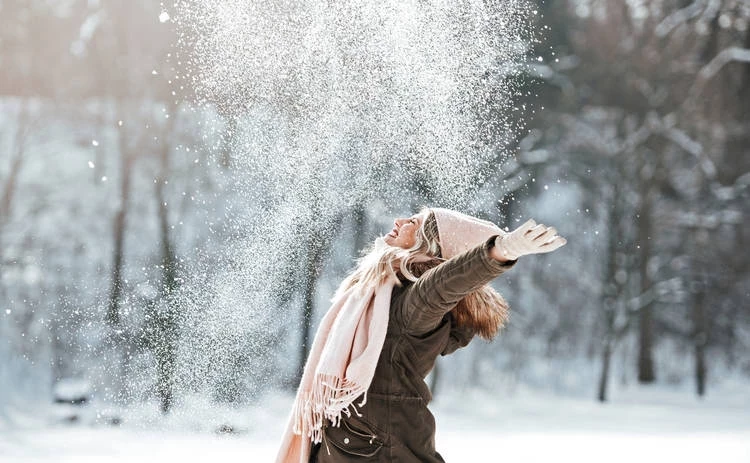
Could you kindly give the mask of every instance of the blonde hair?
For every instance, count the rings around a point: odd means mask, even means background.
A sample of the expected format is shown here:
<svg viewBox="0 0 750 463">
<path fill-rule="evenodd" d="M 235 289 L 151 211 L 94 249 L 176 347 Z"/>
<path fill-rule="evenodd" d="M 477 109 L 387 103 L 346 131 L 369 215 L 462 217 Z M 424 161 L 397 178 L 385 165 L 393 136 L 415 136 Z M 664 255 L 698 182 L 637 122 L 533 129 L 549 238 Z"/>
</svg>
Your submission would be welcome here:
<svg viewBox="0 0 750 463">
<path fill-rule="evenodd" d="M 381 238 L 377 238 L 364 255 L 360 258 L 354 271 L 342 282 L 337 291 L 336 296 L 359 284 L 362 288 L 381 284 L 389 279 L 396 279 L 398 285 L 402 285 L 401 278 L 415 282 L 421 275 L 445 261 L 441 256 L 441 252 L 438 228 L 434 213 L 428 208 L 424 208 L 419 214 L 422 218 L 422 223 L 417 232 L 414 245 L 406 249 L 389 245 Z M 509 308 L 503 297 L 489 286 L 485 285 L 462 299 L 450 312 L 457 326 L 469 328 L 484 339 L 491 340 L 508 320 Z"/>
</svg>

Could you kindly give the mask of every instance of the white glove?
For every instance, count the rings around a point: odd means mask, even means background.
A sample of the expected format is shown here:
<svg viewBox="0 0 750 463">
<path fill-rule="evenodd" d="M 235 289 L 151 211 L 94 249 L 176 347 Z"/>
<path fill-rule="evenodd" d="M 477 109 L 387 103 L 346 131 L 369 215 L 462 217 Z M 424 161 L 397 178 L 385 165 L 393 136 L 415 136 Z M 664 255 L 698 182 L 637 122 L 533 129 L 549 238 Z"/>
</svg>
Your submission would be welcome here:
<svg viewBox="0 0 750 463">
<path fill-rule="evenodd" d="M 501 256 L 508 260 L 515 260 L 521 256 L 531 254 L 545 253 L 553 251 L 564 245 L 567 241 L 563 238 L 557 235 L 555 228 L 536 223 L 532 218 L 515 230 L 505 235 L 498 235 L 495 241 L 495 246 L 499 251 Z"/>
</svg>

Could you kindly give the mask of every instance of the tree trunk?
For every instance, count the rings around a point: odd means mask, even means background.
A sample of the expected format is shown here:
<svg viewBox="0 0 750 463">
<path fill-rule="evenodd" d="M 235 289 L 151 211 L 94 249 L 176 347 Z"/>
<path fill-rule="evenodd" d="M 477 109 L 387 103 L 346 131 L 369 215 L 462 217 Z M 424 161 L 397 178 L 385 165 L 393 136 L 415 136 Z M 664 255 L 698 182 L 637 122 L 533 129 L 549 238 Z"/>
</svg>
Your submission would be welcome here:
<svg viewBox="0 0 750 463">
<path fill-rule="evenodd" d="M 123 280 L 122 276 L 124 256 L 124 243 L 130 192 L 131 172 L 133 161 L 128 144 L 127 136 L 124 127 L 120 127 L 118 131 L 118 146 L 121 162 L 120 201 L 119 208 L 115 215 L 114 226 L 114 241 L 112 261 L 112 271 L 108 310 L 106 319 L 110 327 L 117 327 L 120 323 L 120 317 L 119 308 L 122 291 Z"/>
<path fill-rule="evenodd" d="M 169 231 L 168 212 L 168 206 L 165 200 L 163 191 L 164 179 L 159 179 L 156 187 L 159 204 L 158 208 L 162 249 L 162 278 L 160 296 L 163 305 L 157 316 L 152 319 L 157 325 L 156 331 L 157 335 L 155 354 L 158 366 L 158 375 L 157 379 L 160 408 L 163 413 L 168 413 L 172 407 L 176 357 L 177 333 L 176 309 L 173 294 L 177 287 L 177 261 L 174 254 Z"/>
<path fill-rule="evenodd" d="M 168 140 L 175 122 L 176 116 L 173 106 L 165 127 L 161 134 L 160 159 L 160 172 L 155 183 L 155 194 L 158 205 L 157 209 L 160 235 L 162 276 L 159 297 L 162 303 L 157 316 L 152 318 L 153 322 L 157 324 L 154 331 L 157 335 L 154 352 L 157 360 L 158 375 L 157 380 L 160 408 L 163 413 L 169 413 L 173 404 L 173 389 L 175 374 L 177 335 L 176 309 L 173 294 L 178 285 L 177 272 L 177 261 L 170 233 L 168 203 L 164 189 L 168 178 L 170 166 L 169 154 L 171 146 Z"/>
<path fill-rule="evenodd" d="M 638 242 L 640 246 L 639 257 L 640 293 L 646 292 L 652 285 L 651 279 L 648 273 L 648 264 L 651 257 L 652 211 L 652 190 L 647 179 L 645 189 L 642 193 L 641 202 L 639 209 L 638 236 Z M 655 376 L 653 358 L 653 324 L 652 303 L 648 302 L 639 310 L 639 344 L 638 367 L 638 382 L 644 384 L 655 382 Z"/>
<path fill-rule="evenodd" d="M 303 296 L 302 325 L 299 361 L 294 384 L 300 384 L 310 346 L 312 331 L 312 316 L 314 312 L 314 299 L 317 283 L 325 254 L 331 245 L 336 234 L 340 228 L 345 215 L 340 215 L 330 219 L 326 226 L 322 226 L 323 232 L 312 231 L 307 234 L 308 238 L 307 247 L 308 254 L 304 277 Z M 313 201 L 312 208 L 316 217 L 323 217 L 316 207 L 317 202 Z M 317 224 L 319 230 L 322 224 Z"/>
<path fill-rule="evenodd" d="M 126 331 L 122 325 L 120 313 L 120 304 L 122 299 L 124 279 L 123 275 L 125 252 L 124 248 L 130 197 L 132 168 L 135 160 L 135 151 L 131 148 L 130 135 L 124 126 L 118 128 L 117 142 L 120 159 L 120 203 L 114 219 L 113 228 L 114 242 L 112 259 L 111 284 L 105 321 L 111 330 L 105 342 L 108 346 L 113 358 L 118 359 L 117 364 L 111 366 L 117 370 L 115 381 L 117 382 L 115 400 L 122 403 L 129 397 L 128 383 L 130 354 Z M 126 109 L 123 103 L 117 101 L 115 114 L 124 114 Z"/>
<path fill-rule="evenodd" d="M 599 381 L 597 397 L 598 401 L 603 402 L 607 401 L 608 380 L 609 378 L 612 349 L 612 341 L 608 339 L 604 342 L 604 348 L 602 352 L 602 368 Z"/>
<path fill-rule="evenodd" d="M 319 274 L 319 269 L 322 262 L 323 252 L 323 246 L 315 236 L 311 236 L 308 246 L 308 255 L 303 292 L 302 329 L 300 347 L 299 361 L 296 378 L 296 384 L 300 384 L 310 346 L 310 342 L 312 327 L 312 317 L 314 310 L 314 300 L 316 285 Z"/>
<path fill-rule="evenodd" d="M 19 119 L 19 125 L 18 132 L 15 138 L 15 154 L 12 160 L 8 177 L 6 180 L 0 199 L 0 224 L 4 223 L 10 216 L 13 197 L 15 193 L 16 186 L 23 162 L 23 157 L 25 152 L 24 145 L 24 136 L 22 131 L 26 129 L 21 127 L 22 121 Z"/>
<path fill-rule="evenodd" d="M 606 255 L 606 266 L 602 283 L 602 298 L 601 302 L 604 321 L 604 332 L 602 344 L 602 364 L 599 381 L 597 399 L 604 403 L 607 399 L 611 359 L 616 344 L 626 327 L 619 328 L 616 326 L 618 310 L 621 306 L 621 302 L 623 295 L 623 289 L 626 282 L 617 280 L 618 262 L 617 257 L 623 237 L 622 228 L 622 222 L 624 214 L 624 208 L 621 183 L 623 180 L 622 169 L 620 165 L 616 164 L 616 170 L 611 181 L 612 188 L 610 201 L 612 208 L 608 211 L 607 222 L 607 231 L 608 235 Z"/>
<path fill-rule="evenodd" d="M 28 130 L 28 113 L 25 101 L 22 101 L 19 110 L 17 121 L 18 126 L 12 144 L 15 154 L 12 160 L 9 173 L 2 190 L 2 196 L 0 196 L 0 271 L 4 265 L 3 229 L 5 224 L 10 220 L 12 209 L 13 199 L 15 194 L 18 178 L 22 169 L 25 150 L 25 146 L 26 134 Z M 0 300 L 4 300 L 5 289 L 0 278 Z"/>
<path fill-rule="evenodd" d="M 108 324 L 112 327 L 118 326 L 120 322 L 119 309 L 119 305 L 122 289 L 122 271 L 124 247 L 124 235 L 126 212 L 126 206 L 122 205 L 116 214 L 114 224 L 114 241 L 111 285 L 107 317 Z M 124 177 L 130 175 L 123 173 Z M 120 200 L 124 200 L 123 195 Z"/>
<path fill-rule="evenodd" d="M 362 251 L 367 245 L 369 241 L 367 233 L 367 215 L 363 202 L 357 202 L 354 207 L 352 212 L 354 225 L 354 256 L 358 257 Z"/>
<path fill-rule="evenodd" d="M 707 343 L 707 319 L 705 311 L 705 289 L 702 281 L 700 287 L 694 298 L 692 312 L 694 349 L 695 357 L 695 368 L 696 390 L 698 396 L 703 397 L 706 391 L 706 368 L 705 351 Z"/>
</svg>

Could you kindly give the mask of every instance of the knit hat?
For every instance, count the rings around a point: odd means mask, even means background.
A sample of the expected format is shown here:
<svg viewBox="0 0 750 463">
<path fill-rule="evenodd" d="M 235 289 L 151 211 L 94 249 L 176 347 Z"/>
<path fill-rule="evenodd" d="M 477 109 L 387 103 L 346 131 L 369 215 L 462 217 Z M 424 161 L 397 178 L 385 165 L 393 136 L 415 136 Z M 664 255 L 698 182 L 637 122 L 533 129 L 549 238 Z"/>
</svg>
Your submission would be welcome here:
<svg viewBox="0 0 750 463">
<path fill-rule="evenodd" d="M 449 259 L 478 245 L 494 235 L 505 235 L 506 232 L 493 223 L 452 210 L 441 208 L 430 208 L 436 219 L 441 249 L 442 258 Z"/>
</svg>

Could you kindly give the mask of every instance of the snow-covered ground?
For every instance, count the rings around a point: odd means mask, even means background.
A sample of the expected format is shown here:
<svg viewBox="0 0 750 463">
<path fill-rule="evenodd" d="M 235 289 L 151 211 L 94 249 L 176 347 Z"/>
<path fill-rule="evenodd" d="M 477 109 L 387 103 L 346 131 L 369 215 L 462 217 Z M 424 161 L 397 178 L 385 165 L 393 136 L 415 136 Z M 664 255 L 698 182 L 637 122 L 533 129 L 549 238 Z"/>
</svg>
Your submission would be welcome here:
<svg viewBox="0 0 750 463">
<path fill-rule="evenodd" d="M 520 390 L 511 395 L 474 391 L 444 393 L 433 405 L 438 424 L 437 446 L 447 462 L 615 462 L 750 463 L 750 395 L 742 385 L 711 393 L 707 399 L 698 400 L 690 392 L 652 388 L 623 391 L 610 403 L 601 405 L 587 398 L 562 397 Z M 119 427 L 49 424 L 41 417 L 14 418 L 14 427 L 0 428 L 0 459 L 3 463 L 28 462 L 152 462 L 175 461 L 272 462 L 291 399 L 289 395 L 274 395 L 266 398 L 261 405 L 221 417 L 209 416 L 204 412 L 180 413 L 166 421 L 144 425 L 151 419 L 142 414 Z M 242 432 L 235 435 L 218 435 L 208 430 L 222 419 L 236 424 Z"/>
</svg>

